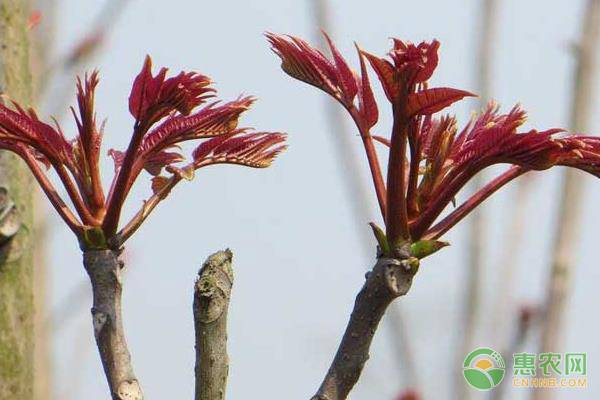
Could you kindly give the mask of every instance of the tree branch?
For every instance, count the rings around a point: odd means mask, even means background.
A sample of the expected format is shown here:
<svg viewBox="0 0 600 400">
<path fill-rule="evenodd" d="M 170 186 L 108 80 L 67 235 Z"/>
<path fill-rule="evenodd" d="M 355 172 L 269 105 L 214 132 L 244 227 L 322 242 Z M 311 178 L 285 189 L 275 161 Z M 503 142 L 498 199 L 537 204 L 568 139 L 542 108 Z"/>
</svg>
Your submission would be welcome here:
<svg viewBox="0 0 600 400">
<path fill-rule="evenodd" d="M 193 309 L 196 338 L 196 358 L 195 375 L 196 379 L 195 400 L 223 400 L 225 396 L 229 367 L 229 360 L 227 352 L 227 317 L 233 281 L 232 258 L 232 252 L 228 249 L 213 254 L 207 258 L 198 274 L 194 287 L 194 298 Z"/>
<path fill-rule="evenodd" d="M 387 308 L 395 298 L 405 295 L 409 290 L 418 265 L 412 264 L 409 258 L 403 259 L 380 258 L 371 271 L 367 273 L 365 284 L 357 295 L 351 317 L 335 357 L 317 393 L 313 396 L 311 400 L 344 400 L 358 380 L 365 364 L 369 357 L 370 346 L 378 326 Z"/>
<path fill-rule="evenodd" d="M 119 259 L 120 252 L 109 250 L 90 250 L 84 252 L 84 265 L 91 281 L 93 293 L 93 303 L 92 312 L 94 331 L 96 341 L 113 400 L 143 400 L 143 395 L 137 379 L 133 371 L 130 355 L 125 338 L 121 313 L 122 275 L 123 263 Z"/>
</svg>

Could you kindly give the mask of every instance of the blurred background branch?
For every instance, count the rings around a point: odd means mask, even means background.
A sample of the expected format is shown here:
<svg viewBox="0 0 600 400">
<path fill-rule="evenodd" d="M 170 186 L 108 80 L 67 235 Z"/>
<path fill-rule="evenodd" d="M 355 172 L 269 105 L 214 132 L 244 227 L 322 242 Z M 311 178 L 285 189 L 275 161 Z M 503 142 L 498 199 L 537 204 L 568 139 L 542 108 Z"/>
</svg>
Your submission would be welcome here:
<svg viewBox="0 0 600 400">
<path fill-rule="evenodd" d="M 512 338 L 508 341 L 508 345 L 502 349 L 506 349 L 503 353 L 508 357 L 512 357 L 516 353 L 520 351 L 533 330 L 540 320 L 540 312 L 539 307 L 527 305 L 523 305 L 515 314 L 516 316 L 512 322 L 514 327 Z M 510 378 L 514 374 L 513 362 L 509 359 L 506 369 L 505 378 L 490 394 L 491 400 L 501 400 L 509 397 L 507 389 L 512 382 Z"/>
<path fill-rule="evenodd" d="M 463 306 L 459 328 L 460 336 L 457 348 L 459 352 L 457 361 L 460 365 L 465 356 L 472 350 L 476 336 L 481 300 L 480 291 L 482 287 L 482 270 L 485 266 L 485 244 L 487 239 L 486 222 L 483 213 L 486 207 L 480 207 L 473 211 L 468 219 L 467 229 L 466 266 L 466 287 L 464 291 Z M 478 41 L 478 47 L 476 63 L 476 88 L 479 95 L 476 109 L 481 110 L 490 99 L 492 69 L 497 27 L 497 16 L 498 0 L 481 0 L 480 5 L 480 15 L 476 29 L 476 37 Z M 458 370 L 456 399 L 466 400 L 471 397 L 472 391 L 467 385 L 462 375 L 462 371 Z M 485 184 L 485 178 L 482 171 L 474 177 L 471 185 L 473 194 Z"/>
<path fill-rule="evenodd" d="M 54 400 L 54 378 L 52 364 L 52 333 L 46 322 L 48 318 L 50 301 L 49 284 L 48 245 L 49 239 L 48 212 L 45 196 L 36 184 L 34 199 L 34 228 L 36 236 L 36 245 L 34 251 L 34 263 L 35 269 L 34 278 L 35 336 L 34 357 L 35 361 L 34 394 L 34 400 Z M 31 64 L 33 80 L 33 92 L 37 105 L 42 94 L 41 90 L 45 87 L 45 81 L 44 72 L 48 69 L 49 58 L 52 56 L 55 42 L 56 0 L 36 0 L 33 6 L 35 14 L 39 17 L 39 22 L 31 28 Z"/>
<path fill-rule="evenodd" d="M 581 177 L 576 171 L 567 170 L 563 174 L 563 183 L 560 191 L 561 197 L 554 243 L 551 249 L 552 258 L 544 308 L 545 316 L 541 333 L 541 352 L 555 352 L 560 351 L 565 330 L 564 318 L 577 259 L 582 204 L 584 189 Z M 588 0 L 583 12 L 580 38 L 576 50 L 576 67 L 573 84 L 573 93 L 570 103 L 570 130 L 574 133 L 590 131 L 596 97 L 598 39 L 600 35 L 600 0 Z M 556 391 L 541 388 L 534 390 L 533 399 L 538 400 L 547 400 L 555 397 Z"/>
</svg>

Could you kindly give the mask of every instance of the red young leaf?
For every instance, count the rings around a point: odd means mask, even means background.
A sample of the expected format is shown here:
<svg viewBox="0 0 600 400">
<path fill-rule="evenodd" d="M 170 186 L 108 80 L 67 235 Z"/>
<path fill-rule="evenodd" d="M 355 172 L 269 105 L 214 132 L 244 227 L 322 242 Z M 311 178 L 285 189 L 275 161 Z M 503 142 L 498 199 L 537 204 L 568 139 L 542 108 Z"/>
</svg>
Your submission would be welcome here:
<svg viewBox="0 0 600 400">
<path fill-rule="evenodd" d="M 427 81 L 432 75 L 438 64 L 438 57 L 437 52 L 440 45 L 439 41 L 434 40 L 430 43 L 422 42 L 416 46 L 412 43 L 403 41 L 398 39 L 393 39 L 394 47 L 390 52 L 390 56 L 394 61 L 395 66 L 399 73 L 405 76 L 405 79 L 415 84 Z"/>
<path fill-rule="evenodd" d="M 114 169 L 117 173 L 123 163 L 125 155 L 124 152 L 117 150 L 113 149 L 109 149 L 108 154 L 113 160 L 114 164 Z"/>
<path fill-rule="evenodd" d="M 414 93 L 409 94 L 407 107 L 406 108 L 406 113 L 408 116 L 421 115 L 429 115 L 440 111 L 452 104 L 468 96 L 476 96 L 469 92 L 457 89 L 441 87 L 443 88 L 437 88 L 427 89 Z"/>
<path fill-rule="evenodd" d="M 40 121 L 33 110 L 26 111 L 14 102 L 13 104 L 17 110 L 13 111 L 0 103 L 0 139 L 8 143 L 16 144 L 20 143 L 32 148 L 37 152 L 42 154 L 48 159 L 55 162 L 64 163 L 68 163 L 71 158 L 72 152 L 72 146 L 65 138 L 59 128 L 56 129 L 49 125 Z"/>
<path fill-rule="evenodd" d="M 195 73 L 182 72 L 176 76 L 166 79 L 167 68 L 162 68 L 156 76 L 152 76 L 152 60 L 147 56 L 141 71 L 134 81 L 129 99 L 129 108 L 132 115 L 139 121 L 144 121 L 148 126 L 175 111 L 185 115 L 189 114 L 194 108 L 203 103 L 212 96 L 213 89 L 209 87 L 211 82 L 208 77 Z"/>
<path fill-rule="evenodd" d="M 153 194 L 157 194 L 161 192 L 166 186 L 170 180 L 170 178 L 162 176 L 158 175 L 160 176 L 156 176 L 151 179 L 151 187 Z"/>
<path fill-rule="evenodd" d="M 398 78 L 395 73 L 394 66 L 388 61 L 364 51 L 361 52 L 365 56 L 376 73 L 380 81 L 386 95 L 386 96 L 390 102 L 394 103 L 398 97 L 400 93 Z"/>
<path fill-rule="evenodd" d="M 212 104 L 193 114 L 188 116 L 174 116 L 167 119 L 157 127 L 146 135 L 141 145 L 141 151 L 145 154 L 157 151 L 184 141 L 211 137 L 229 133 L 236 129 L 239 116 L 244 112 L 249 109 L 254 100 L 252 97 L 243 97 L 236 100 L 220 105 Z"/>
<path fill-rule="evenodd" d="M 368 128 L 373 127 L 377 122 L 379 117 L 377 104 L 371 87 L 363 55 L 359 47 L 356 45 L 361 68 L 361 77 L 356 79 L 358 84 L 358 94 L 359 110 Z"/>
<path fill-rule="evenodd" d="M 149 173 L 155 176 L 160 174 L 163 167 L 168 166 L 172 164 L 184 161 L 185 159 L 182 155 L 176 152 L 163 151 L 156 153 L 151 155 L 146 161 L 144 165 L 144 169 Z"/>
<path fill-rule="evenodd" d="M 337 80 L 338 81 L 344 97 L 347 103 L 352 103 L 358 91 L 358 89 L 353 71 L 350 68 L 347 63 L 326 32 L 322 32 L 327 41 L 329 46 L 335 63 L 336 69 L 335 69 Z"/>
<path fill-rule="evenodd" d="M 282 61 L 281 67 L 288 75 L 321 89 L 334 96 L 336 93 L 336 85 L 334 81 L 337 77 L 333 67 L 323 54 L 300 39 L 290 37 L 286 37 L 272 33 L 265 33 L 274 51 Z"/>
<path fill-rule="evenodd" d="M 347 107 L 351 106 L 359 90 L 354 73 L 326 33 L 322 32 L 328 42 L 333 58 L 332 62 L 318 50 L 303 40 L 292 36 L 283 36 L 272 33 L 266 34 L 274 52 L 279 56 L 282 61 L 281 68 L 289 75 L 316 87 L 328 93 L 340 101 Z"/>
<path fill-rule="evenodd" d="M 257 168 L 261 168 L 268 167 L 277 155 L 287 147 L 283 143 L 285 140 L 285 135 L 280 133 L 268 133 L 258 132 L 253 133 L 223 136 L 211 139 L 200 146 L 194 151 L 194 164 L 196 168 L 219 163 L 237 164 Z"/>
</svg>

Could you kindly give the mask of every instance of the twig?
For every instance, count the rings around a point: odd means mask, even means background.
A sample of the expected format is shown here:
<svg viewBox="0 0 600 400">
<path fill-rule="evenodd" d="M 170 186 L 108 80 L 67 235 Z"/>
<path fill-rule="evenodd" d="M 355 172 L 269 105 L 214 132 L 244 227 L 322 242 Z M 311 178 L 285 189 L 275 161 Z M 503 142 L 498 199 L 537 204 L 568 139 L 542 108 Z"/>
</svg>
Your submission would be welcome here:
<svg viewBox="0 0 600 400">
<path fill-rule="evenodd" d="M 122 275 L 123 264 L 119 259 L 119 254 L 111 250 L 92 250 L 84 252 L 84 266 L 91 280 L 93 295 L 93 303 L 92 312 L 94 332 L 101 359 L 108 382 L 111 394 L 113 400 L 144 400 L 141 388 L 133 371 L 130 355 L 125 338 L 121 313 Z"/>
<path fill-rule="evenodd" d="M 369 244 L 374 241 L 365 222 L 374 220 L 370 206 L 369 190 L 360 178 L 361 174 L 353 149 L 352 142 L 353 135 L 344 127 L 344 112 L 334 103 L 328 101 L 325 105 L 326 115 L 338 165 L 341 165 L 341 177 L 352 211 L 355 228 L 360 240 L 363 259 L 368 260 L 372 255 L 372 249 Z M 411 346 L 408 337 L 404 314 L 401 304 L 397 304 L 391 308 L 385 321 L 386 327 L 390 331 L 395 352 L 395 359 L 402 374 L 403 385 L 415 388 L 419 386 L 415 363 Z M 327 0 L 310 0 L 312 5 L 311 10 L 316 23 L 316 42 L 321 43 L 322 49 L 325 44 L 321 33 L 321 29 L 331 33 L 332 26 L 328 11 Z"/>
<path fill-rule="evenodd" d="M 227 316 L 233 282 L 232 252 L 228 249 L 213 254 L 206 260 L 198 274 L 198 278 L 194 286 L 194 300 L 193 309 L 196 339 L 195 346 L 196 350 L 195 383 L 195 400 L 221 400 L 225 398 L 229 366 L 229 360 L 227 352 Z"/>
<path fill-rule="evenodd" d="M 403 260 L 386 258 L 380 258 L 371 271 L 366 276 L 366 281 L 356 298 L 354 308 L 341 342 L 334 359 L 318 391 L 311 400 L 344 400 L 358 380 L 365 364 L 369 357 L 369 349 L 378 326 L 386 310 L 393 300 L 406 294 L 410 288 L 417 267 L 411 266 L 408 258 Z"/>
<path fill-rule="evenodd" d="M 571 279 L 574 273 L 578 231 L 581 218 L 581 202 L 583 195 L 583 186 L 580 177 L 571 171 L 566 171 L 561 192 L 562 196 L 561 200 L 553 250 L 551 273 L 548 284 L 545 302 L 545 315 L 541 341 L 541 352 L 557 351 L 560 346 L 561 335 L 564 331 L 563 326 L 563 317 L 567 299 L 571 286 Z M 588 0 L 583 16 L 582 32 L 578 49 L 576 70 L 574 79 L 573 98 L 571 105 L 571 130 L 575 132 L 586 131 L 590 126 L 592 114 L 594 107 L 594 94 L 597 71 L 597 56 L 598 40 L 600 36 L 600 0 Z M 539 400 L 551 398 L 553 392 L 546 389 L 537 388 L 534 392 L 534 399 Z"/>
</svg>

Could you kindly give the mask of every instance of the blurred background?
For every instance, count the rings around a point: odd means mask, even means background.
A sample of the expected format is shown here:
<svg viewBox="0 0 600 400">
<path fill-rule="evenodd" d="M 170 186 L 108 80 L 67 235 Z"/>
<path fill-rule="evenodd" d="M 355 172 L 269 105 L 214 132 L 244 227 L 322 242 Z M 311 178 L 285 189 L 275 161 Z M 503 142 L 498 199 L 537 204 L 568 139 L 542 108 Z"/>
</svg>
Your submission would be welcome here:
<svg viewBox="0 0 600 400">
<path fill-rule="evenodd" d="M 194 338 L 191 302 L 193 281 L 205 257 L 228 246 L 234 253 L 235 282 L 229 320 L 230 364 L 229 399 L 306 399 L 316 390 L 336 349 L 367 267 L 373 264 L 375 246 L 367 222 L 380 222 L 360 140 L 345 114 L 338 114 L 327 96 L 286 76 L 263 36 L 264 32 L 290 33 L 319 44 L 318 28 L 325 28 L 356 68 L 353 40 L 372 53 L 385 54 L 392 36 L 417 42 L 436 38 L 441 41 L 440 64 L 431 86 L 450 86 L 481 93 L 499 102 L 505 112 L 518 102 L 530 113 L 526 128 L 571 127 L 577 61 L 588 1 L 496 0 L 491 13 L 485 14 L 490 1 L 382 1 L 303 0 L 213 1 L 107 0 L 103 1 L 37 0 L 42 19 L 36 27 L 42 67 L 38 68 L 41 115 L 58 117 L 67 136 L 75 131 L 66 109 L 74 103 L 74 76 L 97 67 L 102 75 L 97 97 L 98 118 L 107 118 L 105 150 L 126 148 L 133 123 L 127 108 L 129 90 L 146 54 L 151 54 L 155 67 L 168 66 L 172 71 L 195 70 L 212 77 L 222 99 L 233 99 L 243 92 L 260 98 L 241 125 L 289 133 L 289 150 L 267 171 L 223 166 L 200 171 L 193 183 L 180 185 L 129 242 L 126 251 L 128 270 L 124 294 L 124 318 L 134 365 L 148 399 L 192 399 L 193 388 Z M 388 313 L 376 337 L 363 377 L 351 395 L 353 399 L 397 399 L 407 388 L 414 388 L 426 399 L 487 398 L 484 393 L 464 392 L 461 371 L 465 350 L 485 345 L 500 350 L 510 365 L 512 350 L 538 353 L 543 319 L 538 311 L 546 303 L 564 176 L 559 169 L 517 180 L 486 202 L 476 228 L 470 218 L 444 237 L 453 244 L 423 262 L 409 295 Z M 107 389 L 94 342 L 89 315 L 91 296 L 76 240 L 51 209 L 43 220 L 43 252 L 46 298 L 38 305 L 41 321 L 38 327 L 50 367 L 38 364 L 47 384 L 40 399 L 107 399 Z M 582 200 L 568 205 L 580 214 L 570 253 L 571 276 L 558 352 L 588 352 L 588 388 L 553 390 L 554 399 L 600 399 L 600 386 L 595 384 L 600 358 L 600 326 L 596 313 L 600 275 L 597 250 L 600 186 L 591 176 L 576 174 L 583 186 Z M 149 183 L 136 186 L 125 211 L 131 215 L 151 191 Z M 451 109 L 464 124 L 482 103 L 465 100 Z M 388 135 L 391 120 L 380 87 L 374 82 L 381 100 L 378 134 Z M 587 134 L 596 134 L 600 128 L 597 103 L 592 100 Z M 509 373 L 505 399 L 529 398 L 531 390 L 512 388 Z M 533 318 L 526 328 L 517 323 L 524 310 L 533 310 Z M 112 159 L 104 158 L 105 182 L 112 176 Z M 475 245 L 481 248 L 480 258 L 468 257 Z M 502 168 L 485 172 L 490 178 Z"/>
</svg>

